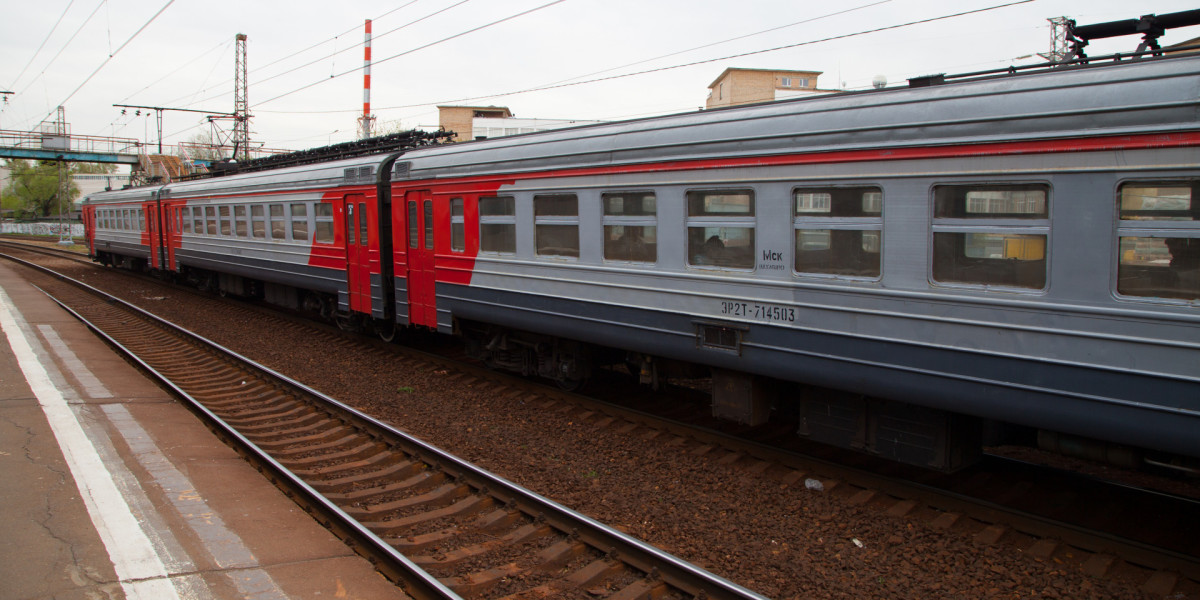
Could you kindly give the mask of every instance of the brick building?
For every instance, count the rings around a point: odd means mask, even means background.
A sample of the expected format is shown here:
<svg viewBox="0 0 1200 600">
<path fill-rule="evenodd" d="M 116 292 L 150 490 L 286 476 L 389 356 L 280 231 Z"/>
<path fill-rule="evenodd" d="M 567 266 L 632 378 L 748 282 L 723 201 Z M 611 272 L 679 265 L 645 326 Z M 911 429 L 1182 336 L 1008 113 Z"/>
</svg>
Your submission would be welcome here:
<svg viewBox="0 0 1200 600">
<path fill-rule="evenodd" d="M 439 124 L 443 130 L 456 132 L 455 142 L 512 135 L 603 122 L 590 120 L 520 118 L 514 117 L 508 107 L 439 106 Z"/>
<path fill-rule="evenodd" d="M 807 71 L 728 68 L 710 84 L 706 108 L 712 108 L 777 100 L 822 93 L 828 93 L 834 90 L 822 90 L 817 88 L 817 79 L 821 72 Z"/>
</svg>

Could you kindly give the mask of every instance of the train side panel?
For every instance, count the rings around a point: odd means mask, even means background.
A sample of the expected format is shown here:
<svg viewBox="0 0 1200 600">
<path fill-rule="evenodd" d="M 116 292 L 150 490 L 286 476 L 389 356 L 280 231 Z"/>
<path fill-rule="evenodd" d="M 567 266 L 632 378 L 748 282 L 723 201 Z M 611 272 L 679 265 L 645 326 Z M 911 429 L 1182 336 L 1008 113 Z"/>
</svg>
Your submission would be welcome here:
<svg viewBox="0 0 1200 600">
<path fill-rule="evenodd" d="M 508 361 L 506 330 L 544 336 L 904 401 L 915 405 L 1060 431 L 1191 456 L 1200 456 L 1200 311 L 1200 262 L 1188 267 L 1200 246 L 1200 133 L 1194 119 L 1200 60 L 1192 59 L 848 98 L 833 97 L 476 142 L 409 153 L 398 167 L 394 189 L 428 189 L 433 201 L 438 329 L 447 332 L 468 321 L 491 329 L 480 345 Z M 831 209 L 850 193 L 858 205 Z M 451 241 L 460 223 L 467 241 Z"/>
</svg>

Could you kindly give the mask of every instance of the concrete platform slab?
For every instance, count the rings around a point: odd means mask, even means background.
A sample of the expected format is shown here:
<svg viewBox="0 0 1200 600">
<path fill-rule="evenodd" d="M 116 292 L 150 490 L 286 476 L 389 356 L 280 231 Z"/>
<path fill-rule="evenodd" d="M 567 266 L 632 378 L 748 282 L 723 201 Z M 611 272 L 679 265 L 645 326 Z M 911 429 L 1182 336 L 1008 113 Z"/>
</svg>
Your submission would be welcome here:
<svg viewBox="0 0 1200 600">
<path fill-rule="evenodd" d="M 82 325 L 22 279 L 11 265 L 0 262 L 0 457 L 0 540 L 0 596 L 6 599 L 77 598 L 198 598 L 405 598 L 404 594 L 287 498 L 205 428 L 194 415 L 123 360 Z"/>
</svg>

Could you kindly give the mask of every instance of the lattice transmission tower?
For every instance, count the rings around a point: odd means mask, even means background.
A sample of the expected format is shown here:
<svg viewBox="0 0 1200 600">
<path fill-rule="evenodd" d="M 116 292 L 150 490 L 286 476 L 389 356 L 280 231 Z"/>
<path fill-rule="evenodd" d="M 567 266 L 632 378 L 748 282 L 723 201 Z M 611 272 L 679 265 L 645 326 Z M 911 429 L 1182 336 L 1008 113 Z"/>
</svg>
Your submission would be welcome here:
<svg viewBox="0 0 1200 600">
<path fill-rule="evenodd" d="M 234 160 L 249 160 L 249 119 L 247 90 L 248 86 L 247 53 L 247 36 L 240 33 L 236 35 L 235 66 L 234 133 Z"/>
<path fill-rule="evenodd" d="M 1069 45 L 1069 38 L 1072 24 L 1070 20 L 1066 17 L 1049 18 L 1048 20 L 1051 24 L 1051 31 L 1050 52 L 1037 54 L 1051 63 L 1061 63 L 1071 58 L 1073 54 Z"/>
</svg>

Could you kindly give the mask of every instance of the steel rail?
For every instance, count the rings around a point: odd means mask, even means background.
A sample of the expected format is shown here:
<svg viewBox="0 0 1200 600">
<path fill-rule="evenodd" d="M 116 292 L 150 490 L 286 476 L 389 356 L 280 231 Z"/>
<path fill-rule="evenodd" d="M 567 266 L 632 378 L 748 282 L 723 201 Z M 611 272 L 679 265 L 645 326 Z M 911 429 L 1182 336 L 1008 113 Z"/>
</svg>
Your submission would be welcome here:
<svg viewBox="0 0 1200 600">
<path fill-rule="evenodd" d="M 665 583 L 698 598 L 738 600 L 768 600 L 763 596 L 579 513 L 412 436 L 236 352 L 89 285 L 35 264 L 0 253 L 4 257 L 52 276 L 82 289 L 241 364 L 267 378 L 276 380 L 334 408 L 357 425 L 379 436 L 396 439 L 409 452 L 460 476 L 472 485 L 532 516 L 539 516 L 560 531 L 576 534 L 585 543 L 661 580 Z M 189 403 L 225 435 L 292 488 L 335 523 L 337 529 L 348 534 L 372 552 L 394 562 L 408 593 L 425 598 L 460 598 L 456 594 L 314 489 L 190 395 L 83 316 L 43 290 L 49 297 Z"/>
</svg>

